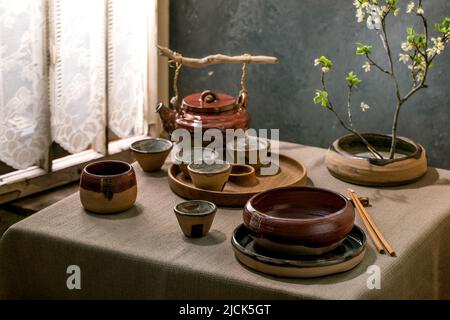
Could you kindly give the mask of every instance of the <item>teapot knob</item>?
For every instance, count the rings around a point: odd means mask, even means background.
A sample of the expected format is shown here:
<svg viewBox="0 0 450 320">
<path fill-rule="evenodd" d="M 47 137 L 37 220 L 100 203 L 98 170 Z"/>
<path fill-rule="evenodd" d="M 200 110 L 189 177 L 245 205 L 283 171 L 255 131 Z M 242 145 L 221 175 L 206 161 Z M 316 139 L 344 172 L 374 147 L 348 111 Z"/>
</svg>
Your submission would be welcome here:
<svg viewBox="0 0 450 320">
<path fill-rule="evenodd" d="M 216 95 L 213 91 L 209 90 L 205 90 L 207 91 L 202 92 L 201 96 L 201 100 L 202 102 L 211 103 L 216 102 L 214 101 L 218 100 Z"/>
</svg>

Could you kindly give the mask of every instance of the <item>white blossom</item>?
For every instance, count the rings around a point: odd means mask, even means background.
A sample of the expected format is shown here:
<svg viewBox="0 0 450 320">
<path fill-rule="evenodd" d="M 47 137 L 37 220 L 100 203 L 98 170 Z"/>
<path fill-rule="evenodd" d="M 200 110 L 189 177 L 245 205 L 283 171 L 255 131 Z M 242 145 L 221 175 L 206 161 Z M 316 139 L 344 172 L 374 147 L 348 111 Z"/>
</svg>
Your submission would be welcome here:
<svg viewBox="0 0 450 320">
<path fill-rule="evenodd" d="M 372 7 L 371 5 L 370 13 L 367 19 L 367 28 L 371 30 L 375 29 L 377 30 L 381 29 L 381 10 L 379 6 L 373 5 Z"/>
<path fill-rule="evenodd" d="M 421 7 L 419 7 L 416 12 L 418 15 L 424 15 L 424 9 Z"/>
<path fill-rule="evenodd" d="M 436 53 L 436 51 L 435 47 L 431 47 L 433 48 L 429 48 L 426 50 L 428 58 L 429 58 L 433 57 Z"/>
<path fill-rule="evenodd" d="M 406 12 L 409 13 L 410 13 L 414 10 L 415 6 L 414 2 L 410 2 L 407 6 L 407 8 Z"/>
<path fill-rule="evenodd" d="M 417 73 L 416 77 L 416 81 L 422 81 L 424 78 L 424 72 L 421 71 Z"/>
<path fill-rule="evenodd" d="M 364 65 L 361 67 L 363 68 L 365 72 L 367 72 L 371 71 L 371 65 L 367 60 Z"/>
<path fill-rule="evenodd" d="M 365 15 L 362 9 L 360 8 L 358 8 L 356 12 L 356 14 L 357 22 L 360 23 L 365 20 L 364 19 Z"/>
<path fill-rule="evenodd" d="M 401 44 L 401 46 L 402 50 L 406 52 L 409 51 L 413 50 L 414 49 L 413 45 L 409 42 L 405 42 Z"/>
<path fill-rule="evenodd" d="M 321 69 L 323 73 L 328 73 L 330 70 L 330 68 L 326 67 L 322 67 L 322 69 Z"/>
<path fill-rule="evenodd" d="M 405 64 L 409 61 L 410 57 L 408 54 L 406 54 L 400 53 L 399 56 L 399 61 L 403 62 Z"/>
<path fill-rule="evenodd" d="M 316 66 L 320 64 L 320 63 L 319 59 L 315 59 L 314 62 L 314 66 Z"/>
<path fill-rule="evenodd" d="M 400 13 L 400 8 L 396 8 L 398 9 L 395 9 L 393 13 L 395 15 L 393 16 L 398 16 Z"/>
<path fill-rule="evenodd" d="M 436 54 L 440 54 L 445 48 L 445 47 L 444 43 L 441 37 L 437 37 L 439 38 L 433 38 L 431 39 L 434 44 L 434 47 Z"/>
<path fill-rule="evenodd" d="M 370 109 L 370 106 L 364 102 L 361 102 L 360 107 L 363 112 L 364 112 L 369 109 Z"/>
</svg>

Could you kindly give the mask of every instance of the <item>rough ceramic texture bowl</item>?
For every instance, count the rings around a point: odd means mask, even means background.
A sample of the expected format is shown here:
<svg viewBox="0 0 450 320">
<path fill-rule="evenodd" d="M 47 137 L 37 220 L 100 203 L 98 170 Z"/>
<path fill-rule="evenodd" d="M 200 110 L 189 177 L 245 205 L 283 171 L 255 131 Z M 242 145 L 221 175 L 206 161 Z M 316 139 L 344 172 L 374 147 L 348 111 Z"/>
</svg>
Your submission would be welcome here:
<svg viewBox="0 0 450 320">
<path fill-rule="evenodd" d="M 160 170 L 173 147 L 173 143 L 169 140 L 157 138 L 149 138 L 143 140 L 137 141 L 132 144 L 130 148 L 132 151 L 134 157 L 137 161 L 143 170 L 148 172 L 152 172 Z"/>
<path fill-rule="evenodd" d="M 248 164 L 252 166 L 258 171 L 264 163 L 265 164 L 269 160 L 265 158 L 268 157 L 270 152 L 270 143 L 268 140 L 257 137 L 251 136 L 247 136 L 244 138 L 239 138 L 235 139 L 227 144 L 227 149 L 233 154 L 234 164 Z"/>
<path fill-rule="evenodd" d="M 228 180 L 231 170 L 231 164 L 225 161 L 215 160 L 217 161 L 211 164 L 205 163 L 197 164 L 193 163 L 189 164 L 188 168 L 193 184 L 198 188 L 206 190 L 217 191 L 222 191 L 225 185 Z"/>
<path fill-rule="evenodd" d="M 248 165 L 244 165 L 234 164 L 232 167 L 231 172 L 229 177 L 229 181 L 242 186 L 254 186 L 258 184 L 258 179 L 257 181 L 255 170 L 252 166 Z"/>
<path fill-rule="evenodd" d="M 135 171 L 132 166 L 125 162 L 119 161 L 111 161 L 103 161 L 95 162 L 86 166 L 83 170 L 80 179 L 80 199 L 82 204 L 85 209 L 92 212 L 105 214 L 121 212 L 130 208 L 134 205 L 137 195 L 137 187 Z"/>
<path fill-rule="evenodd" d="M 346 197 L 332 191 L 318 188 L 306 187 L 288 187 L 279 188 L 260 193 L 251 198 L 244 207 L 243 218 L 245 226 L 253 233 L 281 244 L 295 245 L 311 248 L 323 248 L 337 244 L 346 237 L 353 228 L 355 214 L 354 209 Z M 264 241 L 259 244 L 264 246 Z"/>
<path fill-rule="evenodd" d="M 363 134 L 367 141 L 377 149 L 386 159 L 374 159 L 360 139 L 352 135 L 347 135 L 336 140 L 329 149 L 326 155 L 326 165 L 331 174 L 339 179 L 351 183 L 370 186 L 393 186 L 406 184 L 419 180 L 427 171 L 427 159 L 425 149 L 421 146 L 411 140 L 398 136 L 395 159 L 389 159 L 389 153 L 391 142 L 391 137 L 386 135 L 374 134 Z"/>
<path fill-rule="evenodd" d="M 207 201 L 197 200 L 185 202 L 179 204 L 175 206 L 174 211 L 182 231 L 187 237 L 196 238 L 204 237 L 209 231 L 213 222 L 217 209 L 216 205 L 212 203 Z"/>
<path fill-rule="evenodd" d="M 195 162 L 200 162 L 204 161 L 210 163 L 214 161 L 219 158 L 219 154 L 212 149 L 208 148 L 195 147 L 189 150 L 186 154 L 183 149 L 175 154 L 175 161 L 179 166 L 181 170 L 185 175 L 188 179 L 190 176 L 188 168 L 188 165 Z"/>
</svg>

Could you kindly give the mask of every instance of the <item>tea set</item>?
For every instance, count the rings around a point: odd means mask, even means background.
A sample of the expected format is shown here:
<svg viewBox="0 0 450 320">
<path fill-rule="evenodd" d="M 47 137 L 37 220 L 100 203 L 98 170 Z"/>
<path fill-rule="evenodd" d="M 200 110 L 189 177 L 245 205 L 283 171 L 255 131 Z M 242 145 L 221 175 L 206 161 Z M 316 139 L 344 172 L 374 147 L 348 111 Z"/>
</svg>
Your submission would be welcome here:
<svg viewBox="0 0 450 320">
<path fill-rule="evenodd" d="M 224 144 L 226 148 L 220 151 L 203 146 L 175 152 L 173 158 L 175 163 L 169 169 L 169 185 L 176 192 L 171 181 L 178 183 L 177 188 L 191 188 L 198 191 L 198 197 L 175 205 L 174 212 L 184 236 L 192 238 L 207 236 L 213 222 L 221 196 L 233 197 L 233 192 L 245 199 L 243 211 L 243 223 L 235 229 L 231 241 L 236 258 L 244 265 L 263 273 L 287 277 L 316 277 L 348 270 L 356 266 L 364 256 L 366 242 L 364 232 L 354 224 L 355 216 L 354 208 L 349 199 L 333 191 L 312 187 L 298 186 L 306 182 L 306 168 L 296 160 L 282 155 L 277 174 L 282 178 L 265 178 L 260 175 L 261 168 L 267 165 L 267 160 L 261 156 L 272 152 L 269 140 L 251 136 L 245 136 Z M 159 104 L 156 110 L 160 115 L 167 132 L 182 128 L 191 132 L 201 121 L 203 130 L 210 128 L 219 128 L 223 133 L 227 129 L 245 129 L 249 128 L 250 118 L 247 110 L 248 96 L 247 91 L 241 92 L 237 100 L 228 95 L 207 90 L 187 97 L 180 103 L 169 107 Z M 80 181 L 80 200 L 85 209 L 94 213 L 109 214 L 121 212 L 133 207 L 137 194 L 136 174 L 132 166 L 122 161 L 100 161 L 84 167 Z M 160 170 L 175 146 L 172 141 L 161 138 L 148 138 L 132 143 L 130 149 L 135 159 L 145 172 L 154 172 Z M 296 179 L 284 184 L 287 179 L 281 176 L 287 172 L 287 177 L 297 175 Z M 230 162 L 225 154 L 232 154 Z"/>
</svg>

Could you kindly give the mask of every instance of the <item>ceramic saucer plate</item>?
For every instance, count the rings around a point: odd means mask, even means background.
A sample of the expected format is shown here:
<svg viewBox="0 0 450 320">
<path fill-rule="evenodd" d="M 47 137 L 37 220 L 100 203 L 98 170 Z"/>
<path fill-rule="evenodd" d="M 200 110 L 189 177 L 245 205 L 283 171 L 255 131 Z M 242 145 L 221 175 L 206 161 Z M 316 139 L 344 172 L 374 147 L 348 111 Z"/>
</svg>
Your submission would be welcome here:
<svg viewBox="0 0 450 320">
<path fill-rule="evenodd" d="M 243 264 L 250 268 L 263 273 L 281 277 L 302 278 L 310 278 L 324 276 L 347 271 L 358 265 L 362 260 L 364 256 L 366 247 L 366 237 L 363 231 L 359 227 L 355 225 L 350 233 L 338 247 L 331 251 L 325 254 L 316 256 L 295 256 L 272 252 L 258 245 L 243 224 L 235 229 L 231 241 L 237 259 Z"/>
</svg>

